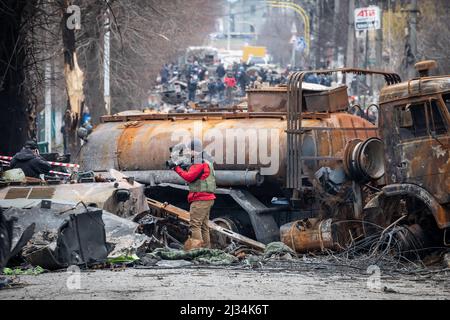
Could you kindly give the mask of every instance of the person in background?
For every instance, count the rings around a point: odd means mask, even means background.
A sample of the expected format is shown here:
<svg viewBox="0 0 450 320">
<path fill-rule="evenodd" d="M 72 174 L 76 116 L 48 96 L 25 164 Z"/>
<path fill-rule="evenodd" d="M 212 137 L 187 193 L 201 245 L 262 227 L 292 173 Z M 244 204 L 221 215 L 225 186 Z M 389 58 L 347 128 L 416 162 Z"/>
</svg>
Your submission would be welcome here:
<svg viewBox="0 0 450 320">
<path fill-rule="evenodd" d="M 91 122 L 91 118 L 90 111 L 88 107 L 89 106 L 84 105 L 83 111 L 81 119 L 81 125 L 82 125 L 87 122 Z"/>
<path fill-rule="evenodd" d="M 40 156 L 37 143 L 31 140 L 27 141 L 21 151 L 16 154 L 12 159 L 10 163 L 10 169 L 22 169 L 26 177 L 39 178 L 41 174 L 47 174 L 51 169 L 51 165 Z"/>
<path fill-rule="evenodd" d="M 166 63 L 161 70 L 160 72 L 161 84 L 163 84 L 163 85 L 167 83 L 169 79 L 169 69 Z"/>
<path fill-rule="evenodd" d="M 208 87 L 207 85 L 208 90 L 209 102 L 211 102 L 213 98 L 216 94 L 216 83 L 213 78 L 210 78 L 208 81 Z"/>
<path fill-rule="evenodd" d="M 92 120 L 89 108 L 86 106 L 84 106 L 84 113 L 83 111 L 81 122 L 81 126 L 87 129 L 89 135 L 91 133 L 93 129 Z"/>
<path fill-rule="evenodd" d="M 205 80 L 207 75 L 208 75 L 207 68 L 202 65 L 200 65 L 199 68 L 198 75 L 199 81 L 203 81 Z"/>
<path fill-rule="evenodd" d="M 218 97 L 219 101 L 221 101 L 225 98 L 224 97 L 225 86 L 221 78 L 218 78 L 217 77 L 215 87 L 216 85 L 216 90 Z"/>
<path fill-rule="evenodd" d="M 225 86 L 227 103 L 231 103 L 233 99 L 233 94 L 234 88 L 235 88 L 237 83 L 235 78 L 232 73 L 228 73 L 225 78 L 224 81 Z"/>
<path fill-rule="evenodd" d="M 331 77 L 325 75 L 321 75 L 319 78 L 319 83 L 324 86 L 331 87 L 332 81 Z"/>
<path fill-rule="evenodd" d="M 198 88 L 198 77 L 195 75 L 193 75 L 189 81 L 188 86 L 188 91 L 189 95 L 188 97 L 189 101 L 195 102 L 196 92 Z"/>
<path fill-rule="evenodd" d="M 258 76 L 254 82 L 253 81 L 253 85 L 252 88 L 255 89 L 261 89 L 262 87 L 262 81 L 261 77 Z"/>
<path fill-rule="evenodd" d="M 243 67 L 241 67 L 237 74 L 236 78 L 239 84 L 239 85 L 241 92 L 241 96 L 245 96 L 246 94 L 246 87 L 249 81 L 248 76 Z"/>
<path fill-rule="evenodd" d="M 313 73 L 309 73 L 305 75 L 304 82 L 306 82 L 316 84 L 320 84 L 320 80 L 317 75 L 318 74 Z M 308 71 L 312 71 L 313 70 L 310 66 L 308 69 Z"/>
<path fill-rule="evenodd" d="M 223 63 L 220 63 L 216 69 L 216 74 L 218 78 L 223 79 L 224 75 L 225 77 L 226 71 Z"/>
</svg>

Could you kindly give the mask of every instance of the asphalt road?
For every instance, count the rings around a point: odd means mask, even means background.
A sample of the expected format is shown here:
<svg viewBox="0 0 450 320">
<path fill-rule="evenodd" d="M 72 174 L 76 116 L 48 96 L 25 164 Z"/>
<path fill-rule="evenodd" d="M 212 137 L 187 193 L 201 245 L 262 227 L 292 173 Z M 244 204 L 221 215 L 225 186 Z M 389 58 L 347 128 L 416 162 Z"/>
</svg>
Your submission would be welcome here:
<svg viewBox="0 0 450 320">
<path fill-rule="evenodd" d="M 437 277 L 433 274 L 423 275 L 384 275 L 381 269 L 379 278 L 377 273 L 368 274 L 343 270 L 288 270 L 216 268 L 196 268 L 189 267 L 180 269 L 137 269 L 85 271 L 78 274 L 63 272 L 42 274 L 35 276 L 22 276 L 14 280 L 20 284 L 8 289 L 0 290 L 0 299 L 150 299 L 254 299 L 258 300 L 283 299 L 390 299 L 450 299 L 450 277 L 446 274 Z"/>
</svg>

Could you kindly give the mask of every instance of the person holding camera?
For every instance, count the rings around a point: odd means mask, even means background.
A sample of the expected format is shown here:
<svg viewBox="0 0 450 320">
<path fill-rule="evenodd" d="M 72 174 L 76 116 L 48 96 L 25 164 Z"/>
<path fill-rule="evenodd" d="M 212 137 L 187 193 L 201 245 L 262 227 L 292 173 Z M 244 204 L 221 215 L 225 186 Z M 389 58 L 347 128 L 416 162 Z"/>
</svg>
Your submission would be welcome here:
<svg viewBox="0 0 450 320">
<path fill-rule="evenodd" d="M 209 220 L 210 212 L 216 198 L 215 194 L 216 186 L 215 174 L 212 161 L 207 160 L 202 149 L 202 145 L 199 140 L 195 139 L 191 141 L 190 149 L 187 152 L 190 157 L 190 161 L 170 160 L 168 163 L 169 168 L 173 169 L 176 173 L 188 183 L 189 187 L 188 201 L 190 204 L 190 228 L 191 238 L 186 242 L 190 241 L 190 245 L 185 244 L 185 248 L 210 247 Z"/>
</svg>

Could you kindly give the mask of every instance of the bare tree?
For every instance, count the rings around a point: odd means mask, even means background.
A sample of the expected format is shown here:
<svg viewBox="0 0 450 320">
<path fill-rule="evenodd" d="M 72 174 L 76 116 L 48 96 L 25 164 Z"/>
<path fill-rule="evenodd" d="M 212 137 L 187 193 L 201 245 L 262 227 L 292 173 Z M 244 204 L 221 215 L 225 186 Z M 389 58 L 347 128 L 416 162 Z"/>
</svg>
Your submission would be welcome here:
<svg viewBox="0 0 450 320">
<path fill-rule="evenodd" d="M 35 116 L 35 111 L 37 102 L 36 95 L 32 90 L 33 83 L 30 76 L 32 69 L 36 59 L 36 52 L 30 48 L 25 30 L 34 30 L 32 22 L 34 17 L 37 13 L 35 9 L 37 1 L 13 0 L 0 0 L 0 37 L 1 41 L 0 54 L 0 154 L 11 154 L 19 150 L 25 140 L 35 135 L 35 128 L 34 124 Z"/>
<path fill-rule="evenodd" d="M 142 105 L 154 83 L 162 64 L 177 58 L 181 51 L 189 45 L 201 44 L 206 35 L 212 31 L 219 6 L 215 0 L 193 0 L 188 2 L 179 0 L 158 1 L 128 0 L 48 0 L 16 1 L 0 0 L 0 35 L 2 39 L 0 50 L 0 105 L 2 112 L 0 131 L 2 142 L 0 146 L 1 153 L 12 153 L 18 149 L 24 140 L 36 137 L 36 112 L 43 109 L 43 92 L 45 81 L 44 71 L 46 63 L 50 62 L 52 66 L 51 82 L 56 106 L 66 105 L 66 128 L 72 153 L 77 153 L 76 129 L 79 125 L 84 105 L 88 105 L 95 121 L 105 113 L 103 97 L 103 44 L 106 14 L 109 13 L 111 33 L 111 84 L 113 112 Z M 72 14 L 66 10 L 71 5 L 78 5 L 81 11 L 81 30 L 67 29 L 67 20 Z"/>
<path fill-rule="evenodd" d="M 437 72 L 441 74 L 450 74 L 450 45 L 449 41 L 450 27 L 450 2 L 446 0 L 427 0 L 425 1 L 420 1 L 420 14 L 418 26 L 418 49 L 419 59 L 432 59 L 437 61 L 439 69 Z"/>
<path fill-rule="evenodd" d="M 111 59 L 111 83 L 113 111 L 118 111 L 141 107 L 148 96 L 148 92 L 155 83 L 156 77 L 163 64 L 175 60 L 187 46 L 200 45 L 208 34 L 213 30 L 215 20 L 220 8 L 215 0 L 192 0 L 188 2 L 179 0 L 162 1 L 152 0 L 149 1 L 115 1 L 111 6 L 115 16 L 114 22 L 111 26 L 112 30 Z"/>
</svg>

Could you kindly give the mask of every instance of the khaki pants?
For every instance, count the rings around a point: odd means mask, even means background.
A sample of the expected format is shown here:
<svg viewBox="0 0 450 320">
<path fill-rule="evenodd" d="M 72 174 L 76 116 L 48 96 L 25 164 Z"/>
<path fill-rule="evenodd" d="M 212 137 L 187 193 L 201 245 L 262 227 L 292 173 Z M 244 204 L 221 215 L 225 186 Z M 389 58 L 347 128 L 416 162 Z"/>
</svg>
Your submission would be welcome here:
<svg viewBox="0 0 450 320">
<path fill-rule="evenodd" d="M 210 237 L 208 223 L 209 221 L 210 211 L 214 203 L 214 200 L 209 200 L 207 201 L 195 201 L 191 203 L 190 208 L 190 225 L 191 237 L 194 239 L 203 241 L 204 247 L 209 248 L 210 246 Z"/>
</svg>

